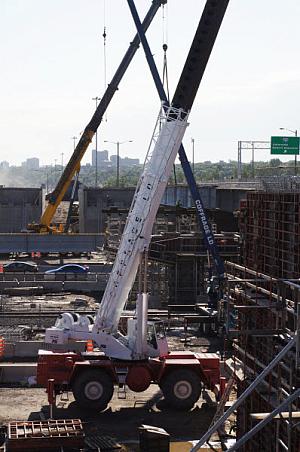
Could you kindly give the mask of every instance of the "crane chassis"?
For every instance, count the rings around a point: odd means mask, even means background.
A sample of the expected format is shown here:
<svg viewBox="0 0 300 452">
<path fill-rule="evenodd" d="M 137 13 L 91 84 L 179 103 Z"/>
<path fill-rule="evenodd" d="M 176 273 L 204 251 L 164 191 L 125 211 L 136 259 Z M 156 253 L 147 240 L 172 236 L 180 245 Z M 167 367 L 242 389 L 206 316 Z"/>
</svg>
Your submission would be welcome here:
<svg viewBox="0 0 300 452">
<path fill-rule="evenodd" d="M 49 379 L 54 379 L 54 390 L 56 395 L 66 391 L 72 391 L 76 401 L 81 407 L 98 411 L 105 410 L 113 395 L 114 386 L 121 387 L 125 385 L 134 392 L 143 392 L 152 384 L 157 384 L 161 390 L 168 406 L 177 409 L 190 410 L 200 397 L 201 392 L 204 387 L 214 392 L 217 399 L 223 394 L 225 383 L 225 379 L 220 378 L 220 362 L 217 354 L 209 353 L 193 353 L 188 351 L 172 352 L 163 358 L 152 358 L 136 361 L 116 360 L 108 358 L 104 353 L 92 353 L 80 354 L 71 352 L 63 353 L 57 353 L 41 350 L 39 356 L 37 384 L 47 387 Z"/>
</svg>

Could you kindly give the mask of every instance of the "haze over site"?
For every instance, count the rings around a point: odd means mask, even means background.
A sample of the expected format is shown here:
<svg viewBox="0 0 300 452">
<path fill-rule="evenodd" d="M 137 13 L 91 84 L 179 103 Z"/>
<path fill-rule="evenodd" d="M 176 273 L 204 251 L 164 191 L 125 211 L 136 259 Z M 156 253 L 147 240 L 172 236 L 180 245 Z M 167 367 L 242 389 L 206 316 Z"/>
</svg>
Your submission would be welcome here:
<svg viewBox="0 0 300 452">
<path fill-rule="evenodd" d="M 2 60 L 0 92 L 0 118 L 1 130 L 0 161 L 5 160 L 18 165 L 28 157 L 37 156 L 42 164 L 53 164 L 55 159 L 60 163 L 63 152 L 65 163 L 73 151 L 73 136 L 79 137 L 94 111 L 95 103 L 92 98 L 103 94 L 105 85 L 102 28 L 106 26 L 106 42 L 107 82 L 109 82 L 135 33 L 135 29 L 126 0 L 25 0 L 1 0 L 0 5 L 0 45 Z M 195 138 L 195 161 L 237 159 L 237 140 L 268 140 L 271 135 L 282 134 L 278 127 L 300 128 L 298 94 L 300 90 L 300 70 L 298 55 L 300 40 L 298 25 L 300 14 L 300 2 L 296 0 L 253 0 L 249 1 L 231 0 L 191 114 L 184 143 L 189 156 L 191 156 L 191 137 Z M 100 127 L 98 149 L 108 149 L 111 154 L 116 153 L 115 145 L 103 141 L 134 141 L 120 147 L 121 156 L 138 157 L 143 162 L 159 109 L 159 100 L 141 48 L 129 68 L 108 110 L 107 119 Z M 188 0 L 184 2 L 169 0 L 165 12 L 164 28 L 161 10 L 156 16 L 147 35 L 158 66 L 161 72 L 163 58 L 162 45 L 165 40 L 168 45 L 168 67 L 171 97 L 177 83 L 205 2 L 204 0 Z M 136 5 L 142 18 L 151 5 L 151 0 L 137 0 Z M 256 159 L 270 159 L 269 151 L 258 151 Z M 92 144 L 82 162 L 91 162 Z M 252 155 L 242 155 L 246 162 Z"/>
</svg>

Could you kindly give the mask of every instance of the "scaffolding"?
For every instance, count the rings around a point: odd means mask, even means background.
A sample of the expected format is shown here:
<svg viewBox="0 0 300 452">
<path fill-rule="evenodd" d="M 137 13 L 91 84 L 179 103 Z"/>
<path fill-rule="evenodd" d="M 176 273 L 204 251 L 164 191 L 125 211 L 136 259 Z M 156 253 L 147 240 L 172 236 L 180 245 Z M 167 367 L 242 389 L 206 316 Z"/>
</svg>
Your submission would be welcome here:
<svg viewBox="0 0 300 452">
<path fill-rule="evenodd" d="M 205 280 L 209 277 L 207 249 L 200 231 L 195 208 L 186 208 L 179 206 L 160 206 L 153 229 L 153 233 L 149 250 L 148 279 L 150 291 L 150 306 L 154 308 L 167 307 L 167 305 L 192 305 L 201 302 L 206 293 Z M 239 252 L 239 238 L 237 233 L 223 231 L 222 227 L 229 229 L 235 222 L 234 217 L 220 211 L 210 211 L 210 221 L 222 258 L 234 260 L 238 258 Z M 106 233 L 107 239 L 105 248 L 109 259 L 113 260 L 118 248 L 128 213 L 128 209 L 113 207 L 105 210 L 107 217 Z M 129 300 L 135 301 L 137 290 L 137 281 L 131 292 Z"/>
<path fill-rule="evenodd" d="M 300 425 L 295 414 L 300 411 L 300 397 L 295 392 L 300 386 L 299 338 L 300 334 L 300 279 L 292 280 L 278 279 L 231 262 L 226 262 L 227 287 L 223 306 L 227 340 L 226 353 L 229 358 L 226 362 L 229 370 L 237 373 L 237 398 L 239 399 L 261 372 L 269 370 L 268 374 L 237 409 L 237 435 L 238 441 L 246 435 L 248 439 L 246 444 L 239 443 L 238 451 L 251 452 L 264 451 L 268 452 L 297 451 L 300 443 Z M 281 358 L 271 370 L 268 364 L 288 345 L 293 338 L 294 344 Z M 260 430 L 256 428 L 257 422 L 260 418 L 258 413 L 264 413 L 269 422 L 265 422 Z M 279 416 L 274 422 L 267 414 L 284 411 L 290 414 L 283 416 Z M 247 435 L 252 428 L 256 435 Z"/>
</svg>

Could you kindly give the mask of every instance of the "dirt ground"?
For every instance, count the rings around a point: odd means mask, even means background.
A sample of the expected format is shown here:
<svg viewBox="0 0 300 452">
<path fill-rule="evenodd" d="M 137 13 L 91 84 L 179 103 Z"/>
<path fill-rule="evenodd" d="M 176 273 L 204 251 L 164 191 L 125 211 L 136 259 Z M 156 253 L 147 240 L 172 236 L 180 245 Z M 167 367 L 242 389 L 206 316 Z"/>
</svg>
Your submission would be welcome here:
<svg viewBox="0 0 300 452">
<path fill-rule="evenodd" d="M 117 389 L 112 400 L 105 412 L 96 413 L 79 409 L 70 393 L 69 400 L 57 400 L 57 407 L 54 411 L 54 418 L 59 419 L 70 418 L 82 420 L 87 434 L 107 435 L 115 438 L 120 443 L 131 441 L 138 442 L 138 428 L 143 424 L 155 426 L 165 429 L 171 435 L 171 440 L 182 441 L 200 438 L 207 429 L 214 415 L 216 409 L 212 393 L 206 391 L 204 395 L 205 399 L 201 398 L 191 411 L 185 412 L 172 410 L 165 407 L 163 398 L 157 386 L 153 385 L 146 391 L 138 394 L 128 390 L 126 394 L 126 399 L 118 399 Z M 18 420 L 37 420 L 49 418 L 49 408 L 47 404 L 47 396 L 44 389 L 36 388 L 0 388 L 0 424 L 6 424 L 11 421 Z M 185 450 L 182 445 L 178 450 Z"/>
</svg>

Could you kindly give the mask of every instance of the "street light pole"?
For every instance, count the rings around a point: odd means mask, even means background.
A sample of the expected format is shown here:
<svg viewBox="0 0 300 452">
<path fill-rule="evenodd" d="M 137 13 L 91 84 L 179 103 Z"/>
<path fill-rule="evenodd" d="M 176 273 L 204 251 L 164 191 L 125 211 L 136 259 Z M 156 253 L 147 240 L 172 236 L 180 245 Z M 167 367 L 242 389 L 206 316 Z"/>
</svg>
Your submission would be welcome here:
<svg viewBox="0 0 300 452">
<path fill-rule="evenodd" d="M 297 174 L 297 154 L 295 154 L 295 177 Z M 298 135 L 298 132 L 296 128 L 295 133 L 295 137 L 299 136 Z"/>
<path fill-rule="evenodd" d="M 254 180 L 255 174 L 255 169 L 254 156 L 254 152 L 255 144 L 256 143 L 252 142 L 252 177 Z"/>
<path fill-rule="evenodd" d="M 298 136 L 298 132 L 297 128 L 296 130 L 287 129 L 289 128 L 280 127 L 280 130 L 285 130 L 290 132 L 294 134 L 296 138 Z M 294 172 L 295 177 L 297 174 L 297 154 L 295 154 L 295 157 Z"/>
<path fill-rule="evenodd" d="M 95 167 L 96 165 L 95 174 L 95 187 L 97 187 L 98 181 L 98 130 L 97 128 L 95 135 L 95 145 L 96 149 L 95 160 Z M 102 100 L 101 99 L 101 98 L 97 96 L 91 99 L 94 100 L 96 104 L 96 111 L 98 106 L 98 101 Z"/>
<path fill-rule="evenodd" d="M 117 187 L 119 187 L 119 183 L 120 169 L 120 162 L 119 158 L 120 160 L 119 152 L 120 142 L 117 142 Z"/>
<path fill-rule="evenodd" d="M 195 141 L 194 138 L 191 138 L 192 146 L 192 165 L 193 175 L 194 173 L 194 145 Z"/>
<path fill-rule="evenodd" d="M 120 142 L 118 141 L 116 142 L 112 141 L 104 140 L 105 143 L 111 143 L 116 145 L 117 147 L 117 160 L 116 165 L 117 163 L 116 172 L 116 186 L 119 187 L 120 173 L 120 154 L 119 156 L 120 145 L 124 144 L 125 143 L 131 143 L 134 141 L 132 140 L 128 140 Z"/>
<path fill-rule="evenodd" d="M 70 138 L 73 140 L 73 150 L 75 150 L 76 146 L 76 142 L 77 138 L 78 137 L 74 136 Z"/>
<path fill-rule="evenodd" d="M 56 183 L 56 165 L 57 159 L 54 159 L 54 178 L 55 182 L 53 183 Z"/>
</svg>

